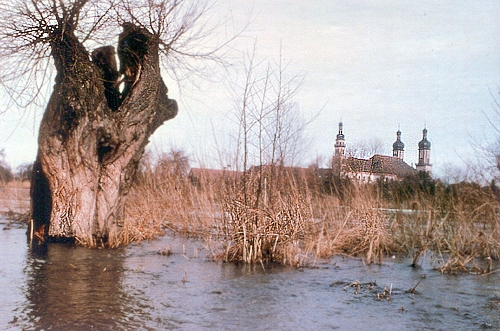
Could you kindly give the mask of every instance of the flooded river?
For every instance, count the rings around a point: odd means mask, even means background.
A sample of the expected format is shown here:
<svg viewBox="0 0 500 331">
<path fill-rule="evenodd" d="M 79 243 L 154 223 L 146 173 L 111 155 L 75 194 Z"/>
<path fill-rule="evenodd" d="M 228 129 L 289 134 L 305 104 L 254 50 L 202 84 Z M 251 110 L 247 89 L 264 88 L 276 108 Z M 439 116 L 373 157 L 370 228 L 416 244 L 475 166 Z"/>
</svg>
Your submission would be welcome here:
<svg viewBox="0 0 500 331">
<path fill-rule="evenodd" d="M 9 226 L 3 218 L 0 223 L 0 330 L 302 330 L 500 330 L 500 276 L 499 272 L 484 276 L 468 275 L 443 275 L 426 265 L 418 269 L 409 268 L 410 260 L 401 258 L 387 258 L 382 265 L 364 265 L 360 260 L 338 257 L 317 264 L 315 268 L 299 269 L 274 265 L 262 267 L 211 262 L 204 254 L 203 242 L 170 236 L 116 250 L 92 250 L 61 245 L 50 245 L 45 253 L 31 254 L 26 242 L 24 226 Z M 418 284 L 413 294 L 407 292 Z"/>
</svg>

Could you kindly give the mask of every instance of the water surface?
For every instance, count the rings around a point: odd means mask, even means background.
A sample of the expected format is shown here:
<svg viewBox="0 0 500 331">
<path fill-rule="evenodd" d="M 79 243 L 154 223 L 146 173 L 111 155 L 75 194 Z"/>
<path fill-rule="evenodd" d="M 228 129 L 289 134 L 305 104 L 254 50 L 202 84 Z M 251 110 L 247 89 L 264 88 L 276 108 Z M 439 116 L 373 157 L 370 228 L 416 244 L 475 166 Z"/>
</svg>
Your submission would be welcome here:
<svg viewBox="0 0 500 331">
<path fill-rule="evenodd" d="M 24 226 L 15 225 L 9 226 L 3 218 L 0 222 L 0 330 L 283 330 L 469 330 L 500 329 L 500 273 L 482 276 L 472 275 L 442 275 L 427 264 L 418 269 L 409 267 L 411 260 L 403 258 L 386 259 L 382 265 L 364 265 L 361 260 L 338 257 L 317 264 L 315 268 L 301 269 L 271 265 L 263 267 L 213 262 L 206 258 L 202 242 L 169 235 L 151 242 L 145 242 L 116 250 L 92 250 L 62 245 L 50 245 L 45 252 L 31 253 L 26 242 Z M 389 289 L 393 288 L 389 300 L 383 296 L 384 288 Z M 406 293 L 419 282 L 415 293 Z M 171 255 L 159 254 L 171 250 Z"/>
</svg>

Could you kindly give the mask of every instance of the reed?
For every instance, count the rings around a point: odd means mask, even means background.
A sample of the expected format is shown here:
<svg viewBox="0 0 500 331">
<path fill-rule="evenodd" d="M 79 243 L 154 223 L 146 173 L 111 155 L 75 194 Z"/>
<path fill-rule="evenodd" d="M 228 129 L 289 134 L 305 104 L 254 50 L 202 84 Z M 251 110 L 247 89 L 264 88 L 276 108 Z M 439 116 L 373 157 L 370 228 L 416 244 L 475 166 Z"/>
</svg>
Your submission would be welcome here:
<svg viewBox="0 0 500 331">
<path fill-rule="evenodd" d="M 227 261 L 242 261 L 247 263 L 268 262 L 277 261 L 286 264 L 301 265 L 303 261 L 303 252 L 306 229 L 312 218 L 310 206 L 307 202 L 308 195 L 305 188 L 305 183 L 300 175 L 278 168 L 270 167 L 245 174 L 241 184 L 233 186 L 231 190 L 227 190 L 222 202 L 223 210 L 223 217 L 218 227 L 221 231 L 220 236 L 224 242 L 223 247 L 223 254 L 218 256 Z"/>
<path fill-rule="evenodd" d="M 323 190 L 317 182 L 312 182 L 315 173 L 277 166 L 259 167 L 237 174 L 212 174 L 194 181 L 171 153 L 155 158 L 145 158 L 125 209 L 126 216 L 123 222 L 121 241 L 125 243 L 154 238 L 168 230 L 176 233 L 203 239 L 211 257 L 228 261 L 241 261 L 245 263 L 260 263 L 277 262 L 290 265 L 314 264 L 319 258 L 328 258 L 336 254 L 362 257 L 366 263 L 380 263 L 387 254 L 404 254 L 412 257 L 412 266 L 419 267 L 427 254 L 441 272 L 491 272 L 491 261 L 500 258 L 500 201 L 494 190 L 470 184 L 446 185 L 438 182 L 435 186 L 416 186 L 403 190 L 392 188 L 381 190 L 380 183 L 374 185 L 351 183 L 341 195 Z"/>
<path fill-rule="evenodd" d="M 315 168 L 307 169 L 288 168 L 277 165 L 255 167 L 243 173 L 207 171 L 206 175 L 198 178 L 189 175 L 189 163 L 181 151 L 171 151 L 157 155 L 148 154 L 144 157 L 125 206 L 119 239 L 113 246 L 153 239 L 167 232 L 203 239 L 209 256 L 226 261 L 240 261 L 246 263 L 262 263 L 277 262 L 293 266 L 314 265 L 317 260 L 338 254 L 360 257 L 368 264 L 381 262 L 385 255 L 402 254 L 412 257 L 412 266 L 419 267 L 426 257 L 443 273 L 471 272 L 476 273 L 493 273 L 493 261 L 500 259 L 500 191 L 495 185 L 483 186 L 469 182 L 446 184 L 425 177 L 408 179 L 401 182 L 382 182 L 363 184 L 344 179 L 320 180 Z M 20 214 L 26 220 L 29 210 L 29 182 L 9 182 L 0 187 L 0 207 L 11 219 Z M 95 247 L 95 243 L 80 243 Z"/>
<path fill-rule="evenodd" d="M 179 152 L 172 151 L 168 154 L 161 155 L 155 161 L 149 154 L 145 157 L 141 165 L 141 170 L 136 179 L 125 207 L 125 216 L 122 227 L 121 236 L 122 243 L 128 243 L 151 239 L 164 234 L 167 229 L 179 234 L 190 236 L 202 237 L 213 232 L 214 218 L 221 213 L 211 192 L 199 190 L 190 182 L 185 167 L 174 155 Z"/>
<path fill-rule="evenodd" d="M 492 191 L 469 185 L 465 185 L 457 189 L 448 201 L 449 217 L 443 219 L 441 228 L 437 235 L 435 249 L 438 253 L 438 261 L 441 265 L 439 269 L 443 272 L 453 273 L 459 271 L 488 272 L 488 267 L 483 267 L 486 258 L 500 259 L 500 225 L 499 221 L 500 209 L 498 198 Z"/>
<path fill-rule="evenodd" d="M 462 184 L 450 188 L 442 189 L 430 199 L 426 198 L 418 200 L 418 206 L 425 206 L 425 210 L 420 210 L 408 215 L 397 215 L 392 227 L 394 240 L 403 251 L 413 256 L 413 265 L 418 266 L 419 260 L 426 252 L 430 252 L 437 267 L 441 272 L 453 273 L 462 271 L 467 272 L 487 272 L 489 267 L 484 268 L 480 265 L 488 265 L 488 259 L 500 259 L 500 228 L 499 219 L 500 205 L 498 197 L 490 190 L 474 185 Z"/>
</svg>

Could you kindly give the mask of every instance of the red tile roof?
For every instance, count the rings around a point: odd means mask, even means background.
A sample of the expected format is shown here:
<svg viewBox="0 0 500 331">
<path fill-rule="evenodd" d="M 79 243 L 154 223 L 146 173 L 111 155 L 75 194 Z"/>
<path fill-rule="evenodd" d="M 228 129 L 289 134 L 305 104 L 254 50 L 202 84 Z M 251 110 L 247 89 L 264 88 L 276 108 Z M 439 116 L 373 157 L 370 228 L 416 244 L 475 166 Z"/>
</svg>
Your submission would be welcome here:
<svg viewBox="0 0 500 331">
<path fill-rule="evenodd" d="M 341 157 L 334 157 L 333 164 L 334 169 L 343 173 L 361 173 L 370 174 L 382 177 L 386 176 L 402 178 L 409 175 L 413 174 L 417 171 L 402 160 L 396 157 L 380 155 L 376 154 L 369 159 L 364 159 L 352 157 L 343 158 Z"/>
</svg>

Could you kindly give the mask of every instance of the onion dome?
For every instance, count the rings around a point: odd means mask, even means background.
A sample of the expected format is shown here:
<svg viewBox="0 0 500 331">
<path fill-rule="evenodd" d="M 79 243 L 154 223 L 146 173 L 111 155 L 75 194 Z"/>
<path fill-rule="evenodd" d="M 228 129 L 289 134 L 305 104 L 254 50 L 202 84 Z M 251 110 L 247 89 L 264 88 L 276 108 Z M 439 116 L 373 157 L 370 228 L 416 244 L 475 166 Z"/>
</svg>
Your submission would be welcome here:
<svg viewBox="0 0 500 331">
<path fill-rule="evenodd" d="M 423 132 L 423 138 L 418 144 L 419 149 L 430 149 L 431 145 L 431 144 L 427 139 L 427 129 L 424 129 Z"/>
<path fill-rule="evenodd" d="M 398 150 L 404 150 L 404 144 L 401 140 L 401 131 L 398 130 L 397 133 L 397 139 L 394 143 L 393 146 L 393 150 L 397 151 Z"/>
</svg>

